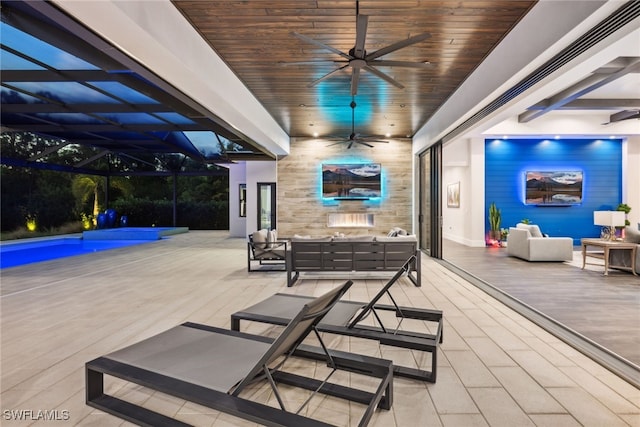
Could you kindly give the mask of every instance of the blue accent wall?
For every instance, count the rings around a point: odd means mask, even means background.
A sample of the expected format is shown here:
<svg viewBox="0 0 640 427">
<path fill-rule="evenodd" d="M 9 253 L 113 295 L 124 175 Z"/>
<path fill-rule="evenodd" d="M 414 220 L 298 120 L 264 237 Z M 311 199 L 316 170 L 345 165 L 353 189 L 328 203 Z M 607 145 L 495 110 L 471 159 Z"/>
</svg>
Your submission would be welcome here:
<svg viewBox="0 0 640 427">
<path fill-rule="evenodd" d="M 572 237 L 577 246 L 583 237 L 599 237 L 601 228 L 593 225 L 593 210 L 614 210 L 622 200 L 622 141 L 617 139 L 489 139 L 485 141 L 485 205 L 487 209 L 485 216 L 485 229 L 489 231 L 488 214 L 488 207 L 494 201 L 502 214 L 501 228 L 513 227 L 524 218 L 530 219 L 532 223 L 540 226 L 542 232 L 554 236 Z M 525 171 L 560 171 L 572 171 L 579 170 L 583 172 L 583 195 L 581 204 L 567 207 L 525 205 Z"/>
</svg>

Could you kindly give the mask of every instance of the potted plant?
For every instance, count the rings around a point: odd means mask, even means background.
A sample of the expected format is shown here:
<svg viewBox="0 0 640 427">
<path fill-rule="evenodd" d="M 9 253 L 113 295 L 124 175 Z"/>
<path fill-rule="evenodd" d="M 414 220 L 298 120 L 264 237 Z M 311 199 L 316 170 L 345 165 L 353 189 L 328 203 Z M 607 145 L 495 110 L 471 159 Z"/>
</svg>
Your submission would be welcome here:
<svg viewBox="0 0 640 427">
<path fill-rule="evenodd" d="M 507 240 L 509 232 L 509 229 L 507 228 L 502 228 L 500 229 L 501 241 L 501 247 L 507 247 Z"/>
<path fill-rule="evenodd" d="M 492 202 L 489 208 L 489 217 L 490 231 L 489 236 L 491 240 L 497 241 L 501 240 L 501 233 L 500 229 L 501 219 L 501 211 L 496 206 L 494 202 Z"/>
<path fill-rule="evenodd" d="M 625 238 L 625 227 L 630 225 L 630 222 L 627 217 L 631 209 L 626 203 L 621 203 L 617 206 L 616 211 L 621 211 L 625 213 L 625 226 L 623 227 L 616 227 L 616 235 L 623 239 Z"/>
<path fill-rule="evenodd" d="M 631 210 L 631 208 L 625 203 L 621 203 L 617 206 L 616 210 L 619 211 L 623 211 L 625 214 L 625 226 L 629 226 L 630 225 L 630 221 L 627 218 L 627 216 Z"/>
</svg>

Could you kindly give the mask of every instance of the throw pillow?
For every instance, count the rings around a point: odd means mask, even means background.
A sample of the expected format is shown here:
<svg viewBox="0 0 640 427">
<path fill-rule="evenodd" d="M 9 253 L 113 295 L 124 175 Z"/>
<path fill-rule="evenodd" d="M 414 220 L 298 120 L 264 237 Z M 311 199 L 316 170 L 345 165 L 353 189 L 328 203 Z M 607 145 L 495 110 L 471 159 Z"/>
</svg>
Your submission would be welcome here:
<svg viewBox="0 0 640 427">
<path fill-rule="evenodd" d="M 268 236 L 268 232 L 266 229 L 262 229 L 252 233 L 252 238 L 254 243 L 266 243 L 267 241 Z"/>
<path fill-rule="evenodd" d="M 529 231 L 531 235 L 531 237 L 544 237 L 540 230 L 540 229 L 538 225 L 528 224 L 518 223 L 516 227 L 521 229 L 525 229 Z"/>
<path fill-rule="evenodd" d="M 255 256 L 260 256 L 264 254 L 267 248 L 267 244 L 268 232 L 265 228 L 252 233 L 252 237 L 253 245 Z"/>
<path fill-rule="evenodd" d="M 276 242 L 277 242 L 277 234 L 276 230 L 270 230 L 272 231 L 268 231 L 267 238 L 267 248 L 269 248 L 269 249 L 274 247 Z"/>
</svg>

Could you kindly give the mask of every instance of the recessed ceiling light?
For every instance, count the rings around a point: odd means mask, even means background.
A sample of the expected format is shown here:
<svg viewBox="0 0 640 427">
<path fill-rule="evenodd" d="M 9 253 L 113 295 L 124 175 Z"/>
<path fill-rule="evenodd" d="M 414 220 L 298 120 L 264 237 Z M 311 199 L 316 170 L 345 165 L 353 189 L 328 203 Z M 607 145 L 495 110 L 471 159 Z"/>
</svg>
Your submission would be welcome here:
<svg viewBox="0 0 640 427">
<path fill-rule="evenodd" d="M 391 133 L 387 132 L 385 135 L 385 137 L 388 137 L 386 138 L 391 137 Z"/>
<path fill-rule="evenodd" d="M 314 132 L 313 135 L 313 137 L 318 137 L 319 136 L 318 132 Z"/>
<path fill-rule="evenodd" d="M 302 103 L 298 105 L 300 106 L 298 107 L 306 107 L 306 104 Z"/>
</svg>

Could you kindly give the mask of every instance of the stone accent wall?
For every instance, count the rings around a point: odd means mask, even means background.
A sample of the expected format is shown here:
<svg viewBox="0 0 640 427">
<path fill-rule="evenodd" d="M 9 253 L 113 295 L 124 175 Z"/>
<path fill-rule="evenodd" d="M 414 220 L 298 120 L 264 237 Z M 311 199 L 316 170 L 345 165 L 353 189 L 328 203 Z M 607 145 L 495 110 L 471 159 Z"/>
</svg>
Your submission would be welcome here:
<svg viewBox="0 0 640 427">
<path fill-rule="evenodd" d="M 412 232 L 412 164 L 413 158 L 410 139 L 391 140 L 388 144 L 378 143 L 372 148 L 356 144 L 350 149 L 346 149 L 346 144 L 328 146 L 331 142 L 318 139 L 298 139 L 291 142 L 290 154 L 277 162 L 277 220 L 278 236 L 290 237 L 296 234 L 318 236 L 331 235 L 338 232 L 348 235 L 367 234 L 386 235 L 391 228 L 399 227 Z M 340 201 L 323 201 L 321 193 L 321 164 L 326 163 L 351 163 L 360 163 L 364 162 L 381 163 L 383 196 L 379 201 L 346 200 Z M 374 214 L 374 226 L 370 228 L 352 227 L 328 228 L 327 223 L 328 213 L 361 213 Z"/>
</svg>

